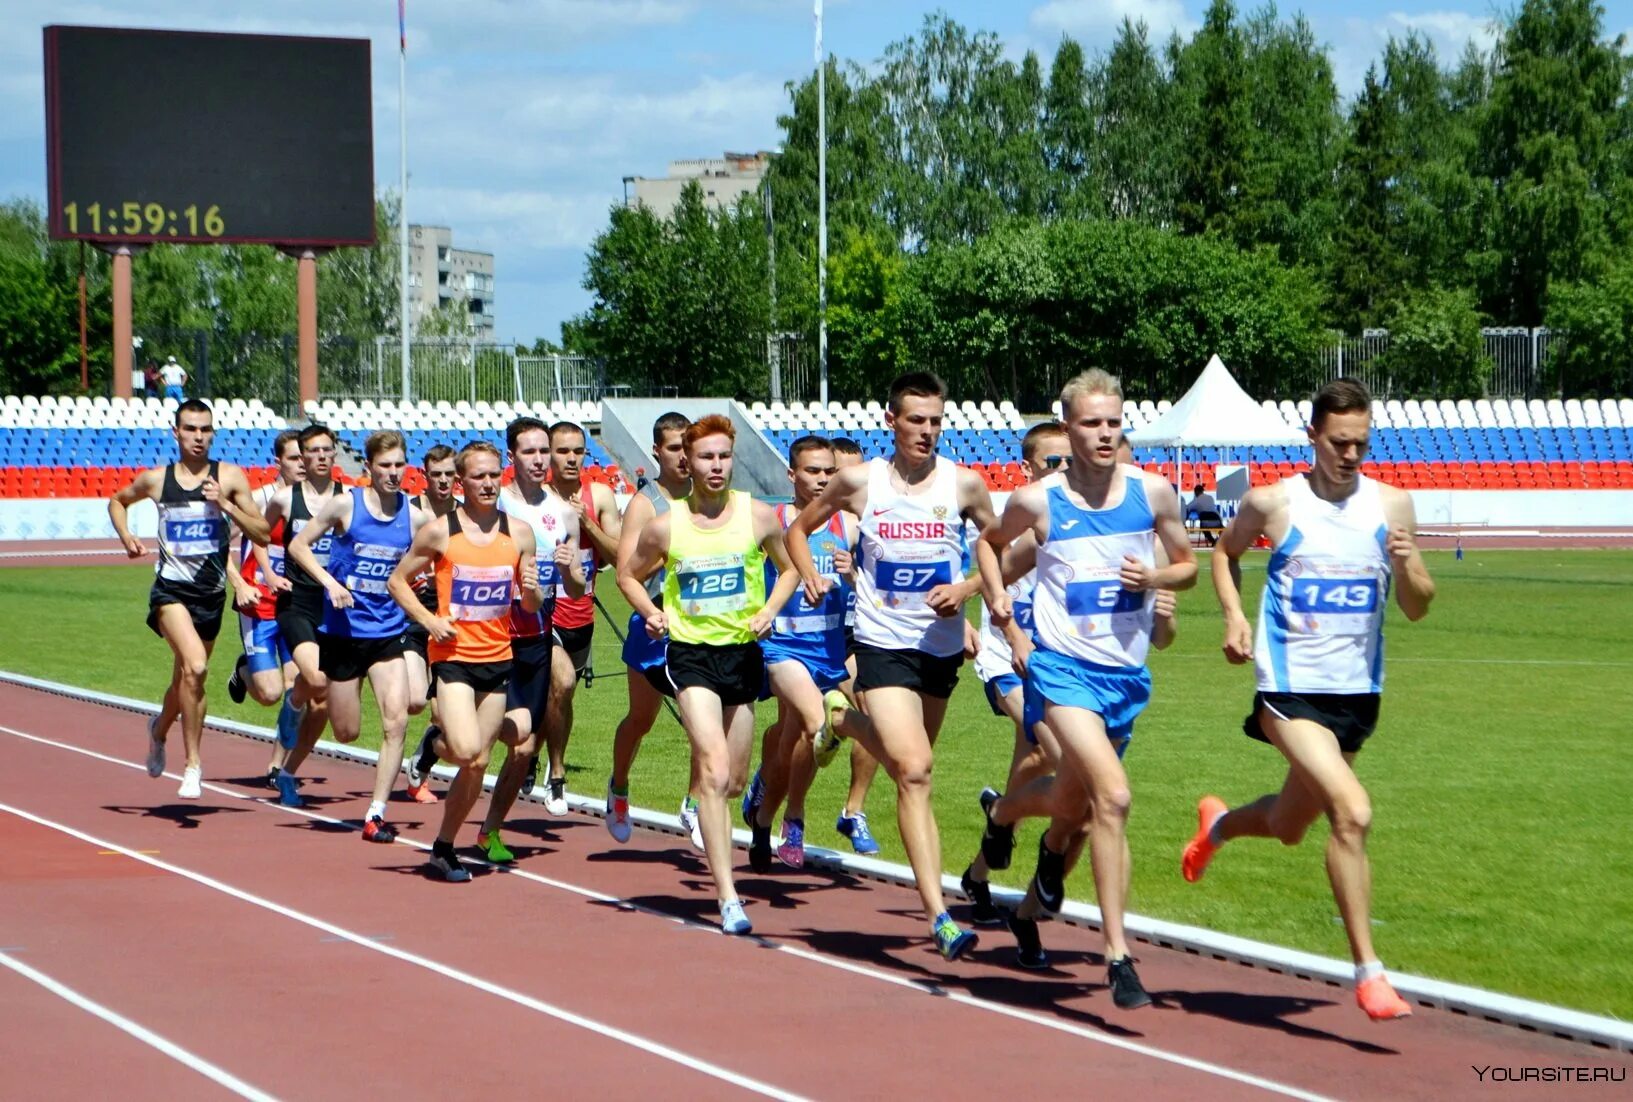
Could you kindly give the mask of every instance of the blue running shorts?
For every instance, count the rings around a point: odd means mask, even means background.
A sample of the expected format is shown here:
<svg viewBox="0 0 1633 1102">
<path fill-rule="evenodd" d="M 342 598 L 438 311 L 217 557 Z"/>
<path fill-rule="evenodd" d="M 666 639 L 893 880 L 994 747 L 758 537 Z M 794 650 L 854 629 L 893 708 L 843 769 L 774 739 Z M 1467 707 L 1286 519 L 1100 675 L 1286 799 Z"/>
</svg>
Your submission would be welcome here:
<svg viewBox="0 0 1633 1102">
<path fill-rule="evenodd" d="M 1023 722 L 1028 740 L 1036 741 L 1031 728 L 1044 718 L 1045 703 L 1088 710 L 1101 716 L 1108 737 L 1121 757 L 1132 734 L 1135 721 L 1150 700 L 1151 680 L 1147 667 L 1108 667 L 1080 660 L 1038 647 L 1033 653 L 1028 664 Z"/>
<path fill-rule="evenodd" d="M 292 660 L 275 620 L 260 620 L 240 613 L 241 636 L 248 669 L 252 675 L 279 668 Z"/>
</svg>

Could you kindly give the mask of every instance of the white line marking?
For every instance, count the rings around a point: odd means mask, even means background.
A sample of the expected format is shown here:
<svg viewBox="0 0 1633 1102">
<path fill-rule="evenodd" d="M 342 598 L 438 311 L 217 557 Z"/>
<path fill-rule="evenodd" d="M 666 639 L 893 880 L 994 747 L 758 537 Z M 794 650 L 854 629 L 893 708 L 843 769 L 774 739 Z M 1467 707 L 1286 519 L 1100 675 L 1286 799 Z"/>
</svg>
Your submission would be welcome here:
<svg viewBox="0 0 1633 1102">
<path fill-rule="evenodd" d="M 53 994 L 155 1049 L 191 1070 L 213 1081 L 244 1098 L 262 1102 L 278 1102 L 275 1097 L 241 1080 L 214 1064 L 70 988 L 51 977 L 0 951 L 0 965 L 37 984 Z"/>
<path fill-rule="evenodd" d="M 1309 1102 L 1329 1102 L 1328 1097 L 1241 1071 L 1109 1035 L 1055 1019 L 865 965 L 857 964 L 762 938 L 750 938 L 759 947 L 785 953 L 796 958 L 959 1003 L 1186 1068 Z M 717 933 L 717 928 L 638 905 L 619 897 L 510 866 L 492 865 L 499 872 L 674 923 Z M 273 810 L 335 825 L 353 826 L 349 822 L 304 809 L 287 808 L 268 800 L 205 782 L 204 789 Z M 0 725 L 0 731 L 40 744 L 65 750 L 126 768 L 146 771 L 143 764 L 113 757 Z M 340 937 L 395 955 L 400 953 L 336 928 Z M 430 845 L 399 836 L 398 843 L 426 852 Z M 121 851 L 161 868 L 170 868 L 162 862 L 139 856 L 136 851 Z M 282 913 L 281 905 L 248 897 L 244 897 Z M 177 869 L 181 874 L 206 883 L 204 876 Z M 0 804 L 0 810 L 33 817 Z M 288 912 L 302 921 L 323 922 Z M 72 828 L 56 827 L 85 838 Z M 403 957 L 419 964 L 420 960 L 404 953 Z M 221 885 L 223 889 L 237 895 L 238 890 Z"/>
<path fill-rule="evenodd" d="M 806 1102 L 801 1096 L 740 1074 L 639 1035 L 556 1006 L 416 954 L 410 953 L 193 871 L 157 859 L 1 802 L 1 811 L 95 845 L 114 850 L 123 855 L 328 934 L 336 938 L 426 970 L 545 1015 L 630 1046 L 720 1080 L 767 1097 L 795 1102 Z"/>
</svg>

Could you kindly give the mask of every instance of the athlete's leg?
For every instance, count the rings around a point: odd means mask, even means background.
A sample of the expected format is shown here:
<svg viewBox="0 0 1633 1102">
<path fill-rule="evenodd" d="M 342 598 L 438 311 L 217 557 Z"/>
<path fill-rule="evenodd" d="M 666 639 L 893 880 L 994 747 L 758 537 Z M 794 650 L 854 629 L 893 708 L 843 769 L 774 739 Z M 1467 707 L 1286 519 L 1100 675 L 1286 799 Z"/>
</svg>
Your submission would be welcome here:
<svg viewBox="0 0 1633 1102">
<path fill-rule="evenodd" d="M 406 692 L 405 714 L 412 716 L 420 714 L 426 707 L 428 701 L 429 683 L 429 672 L 425 657 L 411 646 L 403 654 Z"/>
<path fill-rule="evenodd" d="M 201 639 L 186 606 L 174 603 L 160 606 L 157 619 L 161 634 L 175 655 L 172 684 L 164 710 L 168 711 L 172 694 L 181 721 L 185 750 L 185 767 L 201 768 L 200 752 L 206 701 L 205 696 L 209 656 L 213 645 Z M 162 711 L 159 728 L 161 741 L 167 721 Z"/>
<path fill-rule="evenodd" d="M 876 743 L 877 759 L 898 787 L 898 824 L 926 913 L 932 921 L 945 910 L 941 887 L 941 860 L 939 834 L 931 803 L 931 784 L 933 763 L 932 732 L 938 732 L 949 702 L 902 686 L 872 688 L 862 694 L 871 734 L 857 734 L 856 738 Z"/>
<path fill-rule="evenodd" d="M 298 708 L 314 703 L 322 703 L 326 697 L 328 680 L 319 667 L 320 655 L 319 643 L 313 641 L 302 641 L 292 649 L 292 659 L 297 668 L 298 676 L 293 689 L 292 703 Z"/>
<path fill-rule="evenodd" d="M 548 759 L 548 778 L 557 779 L 565 777 L 565 750 L 571 734 L 574 720 L 574 697 L 576 692 L 577 676 L 571 657 L 563 646 L 552 647 L 550 692 L 545 715 L 545 740 Z"/>
<path fill-rule="evenodd" d="M 442 735 L 437 741 L 439 756 L 460 769 L 445 798 L 443 820 L 437 836 L 439 842 L 452 844 L 479 796 L 492 744 L 498 735 L 504 717 L 505 695 L 503 690 L 478 694 L 471 685 L 445 679 L 438 684 L 437 695 L 442 724 Z"/>
<path fill-rule="evenodd" d="M 1102 718 L 1096 713 L 1083 708 L 1061 706 L 1048 701 L 1045 707 L 1045 720 L 1061 745 L 1061 773 L 1071 770 L 1083 782 L 1095 804 L 1089 842 L 1098 902 L 1102 912 L 1107 958 L 1114 961 L 1129 955 L 1124 928 L 1125 891 L 1128 880 L 1123 866 L 1126 858 L 1126 824 L 1131 798 L 1127 779 L 1113 745 L 1106 735 Z"/>
<path fill-rule="evenodd" d="M 269 760 L 267 769 L 269 776 L 274 775 L 281 769 L 287 758 L 289 751 L 277 738 L 272 740 Z M 281 669 L 282 679 L 280 694 L 288 694 L 292 691 L 298 675 L 298 668 L 291 657 L 283 662 Z"/>
<path fill-rule="evenodd" d="M 536 732 L 533 714 L 527 706 L 507 710 L 501 722 L 499 740 L 507 745 L 506 759 L 496 778 L 481 829 L 484 834 L 491 834 L 501 828 L 512 810 L 531 767 L 531 758 L 536 753 L 541 740 Z"/>
<path fill-rule="evenodd" d="M 655 723 L 663 698 L 647 680 L 642 672 L 631 667 L 626 667 L 627 676 L 628 710 L 616 729 L 613 744 L 611 779 L 614 790 L 627 789 L 629 771 L 637 754 L 641 741 Z"/>
<path fill-rule="evenodd" d="M 731 823 L 727 800 L 731 777 L 738 758 L 746 758 L 753 741 L 753 710 L 751 706 L 723 707 L 718 695 L 710 689 L 692 685 L 676 694 L 683 726 L 691 743 L 696 775 L 699 819 L 703 835 L 705 854 L 720 903 L 737 900 L 732 871 Z M 741 749 L 734 749 L 733 742 L 741 743 Z"/>
<path fill-rule="evenodd" d="M 401 656 L 373 663 L 368 672 L 369 681 L 381 715 L 382 736 L 370 806 L 378 805 L 382 815 L 401 769 L 407 720 L 408 688 L 407 665 Z M 331 719 L 333 714 L 331 689 Z"/>
<path fill-rule="evenodd" d="M 360 732 L 361 722 L 361 678 L 353 678 L 345 681 L 329 679 L 326 697 L 330 723 L 337 741 L 348 744 L 356 740 Z"/>
<path fill-rule="evenodd" d="M 1023 732 L 1024 689 L 1015 687 L 997 697 L 999 709 L 1013 723 L 1014 735 L 1011 760 L 1003 797 L 993 805 L 991 817 L 1001 825 L 1010 825 L 1025 817 L 1046 813 L 1039 808 L 1053 808 L 1054 794 L 1051 778 L 1055 768 L 1043 746 L 1028 739 Z M 970 877 L 979 882 L 989 879 L 990 871 L 983 855 L 979 852 L 969 868 Z"/>
<path fill-rule="evenodd" d="M 814 764 L 810 752 L 811 741 L 826 721 L 822 695 L 805 666 L 797 661 L 782 661 L 767 667 L 771 687 L 779 702 L 779 723 L 767 731 L 777 731 L 774 749 L 768 749 L 763 758 L 762 773 L 766 789 L 757 825 L 772 826 L 777 806 L 789 799 L 788 816 L 802 821 L 804 798 L 814 774 Z M 800 744 L 805 746 L 805 757 L 810 773 L 795 780 L 792 774 Z"/>
</svg>

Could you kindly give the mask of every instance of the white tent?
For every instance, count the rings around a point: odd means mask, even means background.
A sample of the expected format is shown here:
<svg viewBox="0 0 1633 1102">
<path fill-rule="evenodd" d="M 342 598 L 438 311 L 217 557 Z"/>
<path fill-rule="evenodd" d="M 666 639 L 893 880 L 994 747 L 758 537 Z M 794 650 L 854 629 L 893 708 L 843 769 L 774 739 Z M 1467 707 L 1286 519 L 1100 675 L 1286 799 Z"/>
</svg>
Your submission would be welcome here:
<svg viewBox="0 0 1633 1102">
<path fill-rule="evenodd" d="M 1191 388 L 1168 412 L 1139 430 L 1128 434 L 1130 442 L 1140 447 L 1279 446 L 1298 446 L 1307 444 L 1306 433 L 1289 427 L 1279 415 L 1255 402 L 1241 387 L 1218 356 L 1214 354 Z"/>
</svg>

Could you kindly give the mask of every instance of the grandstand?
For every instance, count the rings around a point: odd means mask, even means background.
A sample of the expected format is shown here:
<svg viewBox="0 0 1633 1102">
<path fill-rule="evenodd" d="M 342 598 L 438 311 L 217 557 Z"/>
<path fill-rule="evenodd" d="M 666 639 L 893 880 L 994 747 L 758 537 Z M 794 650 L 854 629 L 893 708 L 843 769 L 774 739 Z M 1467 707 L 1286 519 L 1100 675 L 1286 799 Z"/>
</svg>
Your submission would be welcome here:
<svg viewBox="0 0 1633 1102">
<path fill-rule="evenodd" d="M 1633 489 L 1633 399 L 1605 400 L 1375 401 L 1373 443 L 1367 469 L 1373 476 L 1408 489 Z M 106 497 L 141 469 L 171 459 L 174 400 L 10 396 L 0 400 L 0 498 Z M 306 418 L 328 424 L 359 457 L 368 433 L 389 426 L 405 433 L 411 464 L 432 444 L 484 438 L 503 448 L 503 425 L 518 415 L 578 422 L 589 431 L 586 477 L 625 489 L 622 474 L 594 434 L 601 421 L 600 403 L 377 402 L 344 400 L 307 403 Z M 1009 402 L 952 401 L 947 406 L 943 453 L 980 472 L 996 491 L 1020 485 L 1019 442 L 1029 420 Z M 888 453 L 890 440 L 880 403 L 754 403 L 748 407 L 750 421 L 783 453 L 800 434 L 853 436 L 868 456 Z M 214 403 L 218 433 L 214 455 L 245 467 L 256 486 L 272 479 L 271 441 L 287 424 L 257 400 L 226 399 Z M 1184 480 L 1213 486 L 1215 466 L 1223 462 L 1246 463 L 1255 484 L 1302 470 L 1307 457 L 1302 448 L 1185 449 Z M 1169 402 L 1127 401 L 1125 427 L 1135 432 L 1169 409 Z M 1136 460 L 1173 478 L 1178 474 L 1173 449 L 1136 449 Z M 1294 428 L 1307 423 L 1309 402 L 1263 402 Z M 415 470 L 406 485 L 416 492 L 424 483 Z"/>
</svg>

